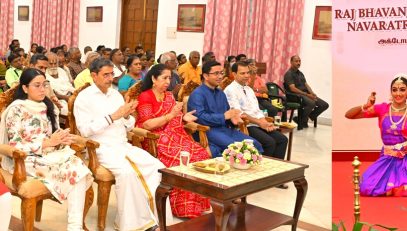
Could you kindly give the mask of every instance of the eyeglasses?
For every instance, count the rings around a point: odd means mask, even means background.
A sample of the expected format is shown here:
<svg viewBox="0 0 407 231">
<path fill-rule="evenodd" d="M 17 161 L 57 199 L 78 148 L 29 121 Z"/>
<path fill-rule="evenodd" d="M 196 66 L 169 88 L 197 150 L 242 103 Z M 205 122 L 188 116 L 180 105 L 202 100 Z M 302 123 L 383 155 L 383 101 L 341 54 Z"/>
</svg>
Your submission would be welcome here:
<svg viewBox="0 0 407 231">
<path fill-rule="evenodd" d="M 50 85 L 51 84 L 47 81 L 43 83 L 36 83 L 30 84 L 27 86 L 32 86 L 33 88 L 40 89 L 41 87 L 45 89 L 49 87 Z"/>
<path fill-rule="evenodd" d="M 114 77 L 114 72 L 110 72 L 112 73 L 104 73 L 103 76 L 105 78 Z"/>
<path fill-rule="evenodd" d="M 209 74 L 218 75 L 222 75 L 223 77 L 224 73 L 223 71 L 215 71 L 217 72 L 207 73 Z"/>
</svg>

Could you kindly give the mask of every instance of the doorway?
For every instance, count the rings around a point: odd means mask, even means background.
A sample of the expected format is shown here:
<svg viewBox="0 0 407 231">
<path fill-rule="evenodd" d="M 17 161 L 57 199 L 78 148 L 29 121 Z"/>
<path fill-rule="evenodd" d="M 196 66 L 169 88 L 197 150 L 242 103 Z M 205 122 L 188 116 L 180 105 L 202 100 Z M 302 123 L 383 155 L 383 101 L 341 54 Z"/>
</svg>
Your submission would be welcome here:
<svg viewBox="0 0 407 231">
<path fill-rule="evenodd" d="M 144 50 L 151 50 L 155 51 L 156 35 L 157 27 L 158 5 L 158 0 L 123 0 L 122 9 L 121 31 L 120 36 L 120 47 L 128 46 L 134 53 L 135 47 L 139 45 L 143 46 Z"/>
</svg>

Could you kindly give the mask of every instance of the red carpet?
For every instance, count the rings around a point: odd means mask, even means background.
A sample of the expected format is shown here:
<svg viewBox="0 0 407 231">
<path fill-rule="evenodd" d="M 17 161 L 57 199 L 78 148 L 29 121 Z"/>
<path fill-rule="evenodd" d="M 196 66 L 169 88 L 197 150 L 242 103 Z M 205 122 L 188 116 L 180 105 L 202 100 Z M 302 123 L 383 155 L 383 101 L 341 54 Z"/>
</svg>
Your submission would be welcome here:
<svg viewBox="0 0 407 231">
<path fill-rule="evenodd" d="M 406 219 L 407 215 L 407 198 L 403 197 L 361 197 L 361 221 L 373 224 L 380 224 L 385 226 L 398 228 L 398 231 L 407 231 L 407 223 Z M 333 197 L 332 210 L 333 222 L 337 223 L 342 220 L 348 230 L 352 227 L 354 221 L 353 210 L 353 185 L 352 180 L 353 168 L 350 161 L 332 161 L 332 177 L 333 175 L 332 183 Z M 372 162 L 362 162 L 362 166 L 359 168 L 362 174 Z M 378 229 L 379 230 L 385 230 L 383 229 Z"/>
</svg>

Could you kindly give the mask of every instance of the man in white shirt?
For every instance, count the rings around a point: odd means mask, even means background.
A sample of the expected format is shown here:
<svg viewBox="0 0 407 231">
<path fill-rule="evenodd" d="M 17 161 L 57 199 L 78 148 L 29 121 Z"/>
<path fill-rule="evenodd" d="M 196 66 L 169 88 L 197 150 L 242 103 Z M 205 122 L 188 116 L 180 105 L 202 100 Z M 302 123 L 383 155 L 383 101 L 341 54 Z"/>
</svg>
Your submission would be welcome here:
<svg viewBox="0 0 407 231">
<path fill-rule="evenodd" d="M 261 143 L 264 150 L 263 155 L 271 156 L 280 159 L 284 159 L 288 141 L 287 137 L 276 130 L 272 123 L 267 121 L 259 107 L 257 99 L 253 90 L 247 85 L 250 77 L 248 63 L 240 61 L 233 64 L 232 69 L 235 79 L 224 91 L 227 97 L 228 102 L 231 108 L 237 109 L 243 112 L 243 114 L 248 119 L 250 123 L 248 126 L 249 135 Z"/>
<path fill-rule="evenodd" d="M 68 102 L 69 98 L 76 89 L 73 87 L 65 70 L 59 67 L 59 60 L 56 54 L 49 51 L 46 56 L 48 59 L 48 67 L 45 73 L 46 78 L 49 82 L 62 107 L 60 110 L 61 115 L 68 115 Z"/>
<path fill-rule="evenodd" d="M 94 83 L 79 94 L 75 101 L 74 110 L 77 126 L 82 136 L 87 137 L 100 143 L 100 147 L 97 151 L 99 161 L 103 166 L 111 171 L 115 177 L 116 182 L 115 189 L 117 200 L 118 212 L 115 223 L 120 230 L 145 230 L 151 228 L 155 231 L 155 227 L 158 223 L 154 204 L 155 192 L 161 180 L 161 175 L 157 170 L 165 167 L 161 162 L 142 149 L 132 146 L 127 141 L 127 137 L 126 130 L 133 129 L 135 122 L 135 118 L 131 115 L 137 105 L 138 101 L 124 102 L 122 95 L 116 90 L 111 88 L 114 76 L 113 69 L 113 65 L 111 61 L 103 58 L 98 58 L 93 61 L 89 67 Z M 171 211 L 166 214 L 172 219 Z"/>
</svg>

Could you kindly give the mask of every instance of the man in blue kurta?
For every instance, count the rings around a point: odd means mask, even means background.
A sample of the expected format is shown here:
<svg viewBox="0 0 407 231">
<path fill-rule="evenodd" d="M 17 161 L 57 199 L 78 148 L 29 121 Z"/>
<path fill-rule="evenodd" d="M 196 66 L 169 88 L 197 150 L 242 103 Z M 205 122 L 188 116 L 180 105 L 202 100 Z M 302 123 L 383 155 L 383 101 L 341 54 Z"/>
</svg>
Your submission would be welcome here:
<svg viewBox="0 0 407 231">
<path fill-rule="evenodd" d="M 213 157 L 221 156 L 222 152 L 226 149 L 228 145 L 234 142 L 249 139 L 253 140 L 256 148 L 262 153 L 263 151 L 261 144 L 253 138 L 242 133 L 235 129 L 235 126 L 242 121 L 240 117 L 240 110 L 230 108 L 225 93 L 217 87 L 221 82 L 223 78 L 223 69 L 220 63 L 216 61 L 207 61 L 202 67 L 202 76 L 203 84 L 192 92 L 188 101 L 188 111 L 196 110 L 195 116 L 198 118 L 197 123 L 211 127 L 207 134 L 211 152 Z"/>
</svg>

